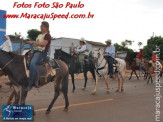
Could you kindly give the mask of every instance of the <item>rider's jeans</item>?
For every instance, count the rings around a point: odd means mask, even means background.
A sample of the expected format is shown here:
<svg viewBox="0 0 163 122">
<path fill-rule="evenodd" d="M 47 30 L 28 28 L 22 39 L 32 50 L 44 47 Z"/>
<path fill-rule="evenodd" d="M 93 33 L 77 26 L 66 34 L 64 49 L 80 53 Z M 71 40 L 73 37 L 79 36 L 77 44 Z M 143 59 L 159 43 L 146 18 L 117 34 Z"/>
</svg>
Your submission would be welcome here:
<svg viewBox="0 0 163 122">
<path fill-rule="evenodd" d="M 34 51 L 34 53 L 32 54 L 34 54 L 30 64 L 29 71 L 30 71 L 29 78 L 29 85 L 32 85 L 34 82 L 36 75 L 37 68 L 37 64 L 45 59 L 47 55 L 47 51 Z"/>
<path fill-rule="evenodd" d="M 109 74 L 112 74 L 113 76 L 113 66 L 114 58 L 113 58 L 110 56 L 105 56 L 106 61 L 107 60 L 109 67 L 108 71 L 109 69 Z"/>
<path fill-rule="evenodd" d="M 139 68 L 141 71 L 142 67 L 142 59 L 139 59 Z"/>
</svg>

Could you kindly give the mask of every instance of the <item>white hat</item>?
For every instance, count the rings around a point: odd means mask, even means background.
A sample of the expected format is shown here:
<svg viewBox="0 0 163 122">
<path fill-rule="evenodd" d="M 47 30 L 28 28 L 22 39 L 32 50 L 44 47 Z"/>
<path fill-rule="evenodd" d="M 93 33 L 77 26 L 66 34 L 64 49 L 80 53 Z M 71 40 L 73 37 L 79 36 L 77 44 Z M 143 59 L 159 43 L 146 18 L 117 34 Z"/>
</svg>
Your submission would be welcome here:
<svg viewBox="0 0 163 122">
<path fill-rule="evenodd" d="M 80 42 L 84 42 L 86 45 L 86 42 L 84 38 L 82 38 L 81 37 Z"/>
<path fill-rule="evenodd" d="M 111 40 L 109 38 L 106 42 L 105 40 L 105 43 L 111 43 Z"/>
</svg>

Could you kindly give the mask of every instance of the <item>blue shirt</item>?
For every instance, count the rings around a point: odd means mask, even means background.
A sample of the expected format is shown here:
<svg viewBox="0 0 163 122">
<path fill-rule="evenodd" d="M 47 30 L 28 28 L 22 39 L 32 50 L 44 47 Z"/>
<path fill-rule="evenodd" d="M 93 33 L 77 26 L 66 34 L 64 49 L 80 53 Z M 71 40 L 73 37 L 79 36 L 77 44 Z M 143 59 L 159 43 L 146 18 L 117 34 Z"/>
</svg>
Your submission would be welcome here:
<svg viewBox="0 0 163 122">
<path fill-rule="evenodd" d="M 114 58 L 115 56 L 115 49 L 114 45 L 111 45 L 107 47 L 105 51 L 105 52 L 109 53 L 105 55 L 108 55 Z"/>
</svg>

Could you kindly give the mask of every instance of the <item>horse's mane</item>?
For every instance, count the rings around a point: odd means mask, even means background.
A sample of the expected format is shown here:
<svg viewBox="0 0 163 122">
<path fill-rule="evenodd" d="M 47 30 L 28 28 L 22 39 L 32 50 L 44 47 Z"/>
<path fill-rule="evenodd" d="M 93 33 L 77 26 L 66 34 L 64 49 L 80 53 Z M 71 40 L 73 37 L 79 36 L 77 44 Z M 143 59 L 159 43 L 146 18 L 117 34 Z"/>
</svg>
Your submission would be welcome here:
<svg viewBox="0 0 163 122">
<path fill-rule="evenodd" d="M 101 54 L 99 55 L 102 55 L 102 53 L 100 49 L 101 48 L 94 48 L 93 51 L 97 51 Z"/>
<path fill-rule="evenodd" d="M 17 60 L 13 60 L 19 62 L 23 61 L 24 57 L 23 59 L 23 56 L 16 54 L 12 52 L 8 52 L 1 50 L 0 50 L 2 53 L 12 59 L 13 58 Z M 5 57 L 4 56 L 4 58 L 5 58 Z"/>
<path fill-rule="evenodd" d="M 57 49 L 55 50 L 60 51 L 65 55 L 69 57 L 71 57 L 71 55 L 61 49 Z"/>
<path fill-rule="evenodd" d="M 94 48 L 93 51 L 99 51 L 101 49 L 97 48 Z"/>
</svg>

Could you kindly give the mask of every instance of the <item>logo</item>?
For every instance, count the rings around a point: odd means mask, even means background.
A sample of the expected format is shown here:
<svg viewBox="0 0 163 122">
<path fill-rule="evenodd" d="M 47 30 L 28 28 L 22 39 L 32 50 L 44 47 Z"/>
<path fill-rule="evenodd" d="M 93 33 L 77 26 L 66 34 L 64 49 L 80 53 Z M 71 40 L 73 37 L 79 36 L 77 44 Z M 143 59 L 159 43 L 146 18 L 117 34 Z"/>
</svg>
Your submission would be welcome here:
<svg viewBox="0 0 163 122">
<path fill-rule="evenodd" d="M 9 120 L 24 121 L 29 121 L 33 120 L 33 106 L 31 105 L 2 105 L 2 120 Z"/>
</svg>

